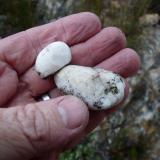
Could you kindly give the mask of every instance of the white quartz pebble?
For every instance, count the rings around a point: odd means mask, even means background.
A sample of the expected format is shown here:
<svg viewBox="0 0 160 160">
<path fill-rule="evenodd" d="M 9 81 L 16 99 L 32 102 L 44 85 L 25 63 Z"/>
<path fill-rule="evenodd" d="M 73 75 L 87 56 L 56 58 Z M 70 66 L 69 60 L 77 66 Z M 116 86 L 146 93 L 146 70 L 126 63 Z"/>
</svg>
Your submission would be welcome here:
<svg viewBox="0 0 160 160">
<path fill-rule="evenodd" d="M 99 69 L 95 68 L 87 67 L 72 65 L 68 65 L 58 72 L 54 77 L 55 82 L 57 87 L 66 94 L 70 95 L 74 95 L 78 97 L 84 101 L 88 106 L 90 108 L 96 110 L 107 109 L 113 106 L 114 106 L 122 101 L 124 97 L 125 84 L 124 79 L 117 74 L 114 73 L 103 69 Z"/>
<path fill-rule="evenodd" d="M 39 54 L 37 57 L 35 65 L 35 70 L 40 74 L 41 78 L 44 78 L 55 73 L 57 71 L 63 67 L 67 64 L 70 63 L 71 59 L 71 52 L 69 47 L 66 43 L 59 41 L 55 42 L 54 42 L 45 47 Z"/>
</svg>

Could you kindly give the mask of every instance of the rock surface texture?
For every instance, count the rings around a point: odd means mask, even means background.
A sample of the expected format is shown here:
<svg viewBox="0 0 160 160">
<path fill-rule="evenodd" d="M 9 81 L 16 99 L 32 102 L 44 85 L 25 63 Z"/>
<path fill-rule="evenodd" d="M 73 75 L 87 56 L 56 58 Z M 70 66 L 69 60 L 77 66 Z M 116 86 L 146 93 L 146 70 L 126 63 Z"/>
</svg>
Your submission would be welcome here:
<svg viewBox="0 0 160 160">
<path fill-rule="evenodd" d="M 112 72 L 101 69 L 88 67 L 78 66 L 74 65 L 70 65 L 65 67 L 61 70 L 55 75 L 55 82 L 58 88 L 65 93 L 68 94 L 74 95 L 78 97 L 84 101 L 90 108 L 96 110 L 107 109 L 119 103 L 123 100 L 124 96 L 125 83 L 122 77 Z"/>
</svg>

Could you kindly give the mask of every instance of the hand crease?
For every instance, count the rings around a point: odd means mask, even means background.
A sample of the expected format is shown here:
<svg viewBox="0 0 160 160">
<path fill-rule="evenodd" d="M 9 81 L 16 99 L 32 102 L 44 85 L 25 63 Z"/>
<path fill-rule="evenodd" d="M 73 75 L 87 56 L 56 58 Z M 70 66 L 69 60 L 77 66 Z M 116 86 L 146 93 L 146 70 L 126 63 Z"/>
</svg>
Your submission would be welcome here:
<svg viewBox="0 0 160 160">
<path fill-rule="evenodd" d="M 21 110 L 17 110 L 15 116 L 16 120 L 18 123 L 20 129 L 25 138 L 28 142 L 32 148 L 33 151 L 36 156 L 37 154 L 37 150 L 32 141 L 28 134 L 24 131 L 24 127 L 21 120 L 19 119 L 18 112 Z M 20 108 L 23 113 L 25 118 L 27 119 L 27 115 L 25 109 L 26 106 L 23 106 Z"/>
</svg>

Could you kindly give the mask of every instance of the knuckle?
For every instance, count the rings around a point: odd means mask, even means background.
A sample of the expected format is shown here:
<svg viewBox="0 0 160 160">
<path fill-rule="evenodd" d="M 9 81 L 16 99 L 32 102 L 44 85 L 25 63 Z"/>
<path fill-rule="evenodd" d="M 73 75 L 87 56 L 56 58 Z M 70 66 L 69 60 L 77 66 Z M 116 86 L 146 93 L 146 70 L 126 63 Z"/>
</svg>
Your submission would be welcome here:
<svg viewBox="0 0 160 160">
<path fill-rule="evenodd" d="M 22 133 L 28 141 L 29 142 L 30 142 L 32 146 L 37 147 L 37 144 L 42 144 L 49 141 L 49 135 L 48 137 L 49 129 L 45 116 L 41 110 L 35 105 L 37 104 L 32 104 L 31 106 L 30 104 L 23 107 L 20 107 L 17 111 L 16 118 L 21 129 Z"/>
</svg>

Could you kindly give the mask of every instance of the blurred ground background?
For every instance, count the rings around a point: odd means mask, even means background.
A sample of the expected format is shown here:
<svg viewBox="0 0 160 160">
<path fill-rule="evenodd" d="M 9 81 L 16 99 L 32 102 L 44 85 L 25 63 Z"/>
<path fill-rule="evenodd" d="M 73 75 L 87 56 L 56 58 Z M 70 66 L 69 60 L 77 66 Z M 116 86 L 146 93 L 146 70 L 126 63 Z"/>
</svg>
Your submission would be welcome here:
<svg viewBox="0 0 160 160">
<path fill-rule="evenodd" d="M 128 80 L 130 84 L 130 95 L 124 106 L 115 113 L 112 114 L 104 120 L 102 124 L 97 128 L 75 148 L 61 155 L 60 160 L 121 160 L 160 160 L 160 0 L 16 0 L 12 1 L 6 0 L 0 0 L 0 37 L 2 38 L 12 34 L 26 29 L 30 27 L 46 23 L 57 19 L 64 16 L 82 11 L 91 11 L 97 14 L 100 18 L 104 27 L 109 26 L 115 26 L 120 27 L 127 36 L 128 46 L 134 48 L 140 55 L 142 63 L 141 68 L 136 76 L 129 79 Z"/>
</svg>

